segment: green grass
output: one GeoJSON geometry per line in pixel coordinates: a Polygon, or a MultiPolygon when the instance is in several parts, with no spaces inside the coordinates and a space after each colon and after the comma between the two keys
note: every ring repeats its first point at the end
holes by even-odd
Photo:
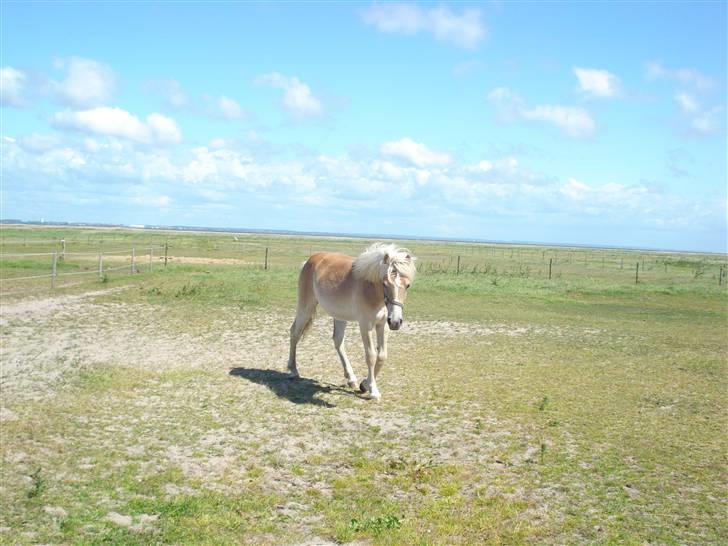
{"type": "MultiPolygon", "coordinates": [[[[310,382],[289,383],[281,378],[287,352],[286,330],[294,311],[298,266],[311,249],[329,247],[355,254],[363,241],[256,236],[200,235],[90,230],[29,230],[3,229],[3,250],[30,247],[29,240],[67,238],[67,245],[118,245],[167,239],[177,255],[240,260],[232,263],[172,263],[140,275],[110,274],[105,285],[94,281],[56,291],[56,295],[104,288],[93,300],[100,315],[10,321],[2,335],[65,341],[64,358],[73,364],[48,396],[2,400],[18,417],[0,423],[3,472],[0,511],[0,543],[137,544],[295,544],[315,535],[331,541],[379,544],[725,544],[728,540],[724,514],[728,375],[728,293],[715,276],[725,256],[410,243],[422,266],[406,303],[406,322],[452,322],[466,334],[391,333],[389,360],[379,384],[385,398],[377,405],[333,384],[342,375],[327,330],[302,343],[300,369],[310,382]],[[85,359],[74,347],[85,339],[106,339],[124,328],[149,342],[106,362],[85,359]],[[210,363],[178,362],[172,350],[159,367],[136,365],[137,356],[165,340],[182,348],[208,347],[221,353],[210,363]],[[134,530],[109,520],[112,511],[130,518],[132,527],[154,516],[147,528],[134,530]],[[645,258],[645,272],[638,285],[626,264],[645,258]],[[268,271],[257,260],[267,245],[271,250],[268,271]],[[256,374],[230,375],[231,368],[259,370],[256,374]],[[549,257],[556,261],[553,279],[547,279],[549,257]],[[47,507],[63,507],[63,517],[47,507]]],[[[359,375],[362,371],[360,343],[350,335],[346,345],[359,375]]],[[[2,262],[2,271],[40,268],[40,264],[2,262]]]]}

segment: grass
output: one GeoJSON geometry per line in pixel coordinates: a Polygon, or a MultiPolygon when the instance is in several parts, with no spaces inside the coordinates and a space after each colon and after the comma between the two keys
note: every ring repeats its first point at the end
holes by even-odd
{"type": "MultiPolygon", "coordinates": [[[[725,497],[728,293],[709,273],[726,260],[724,256],[636,254],[623,252],[411,243],[422,266],[407,303],[405,331],[390,334],[390,358],[379,384],[385,398],[377,405],[340,386],[341,370],[330,342],[330,323],[322,318],[300,348],[302,382],[288,382],[283,376],[300,256],[322,245],[354,252],[360,241],[189,235],[168,236],[178,255],[231,260],[241,243],[250,254],[235,262],[184,263],[181,259],[142,275],[109,274],[107,284],[92,282],[59,290],[57,296],[104,288],[99,295],[46,312],[9,315],[3,331],[3,360],[25,366],[26,375],[3,374],[3,405],[13,416],[0,422],[2,463],[0,499],[0,543],[298,544],[308,539],[379,544],[722,544],[728,541],[722,501],[725,497]],[[641,283],[618,265],[644,258],[646,272],[641,283]],[[273,249],[268,271],[246,259],[265,246],[273,249]],[[549,256],[559,264],[561,276],[546,278],[549,256]],[[58,378],[33,373],[34,369],[58,371],[58,378]],[[449,256],[461,256],[461,272],[455,270],[449,256]]],[[[43,230],[33,236],[93,247],[99,231],[43,230]]],[[[29,230],[2,230],[4,250],[31,245],[29,230]]],[[[104,245],[136,243],[147,232],[104,232],[104,245]]],[[[346,344],[358,375],[363,372],[360,344],[352,328],[346,344]]],[[[16,294],[4,304],[29,303],[16,294]]]]}

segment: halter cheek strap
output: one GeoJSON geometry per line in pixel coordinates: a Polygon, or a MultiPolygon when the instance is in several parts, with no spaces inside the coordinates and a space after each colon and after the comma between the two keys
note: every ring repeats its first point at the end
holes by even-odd
{"type": "Polygon", "coordinates": [[[384,297],[385,304],[389,305],[398,306],[403,309],[404,307],[403,303],[400,302],[396,300],[390,299],[387,293],[387,288],[385,283],[383,283],[383,287],[384,297]]]}

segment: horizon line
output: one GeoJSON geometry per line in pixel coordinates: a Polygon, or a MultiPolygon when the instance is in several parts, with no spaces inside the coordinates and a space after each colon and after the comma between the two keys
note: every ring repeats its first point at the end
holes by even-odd
{"type": "Polygon", "coordinates": [[[124,224],[108,223],[8,219],[0,219],[0,225],[37,225],[110,228],[119,228],[143,230],[186,232],[288,235],[367,239],[384,239],[409,241],[438,242],[522,246],[532,246],[585,249],[660,252],[714,255],[728,256],[728,251],[706,251],[649,247],[641,247],[621,245],[610,245],[524,241],[513,240],[509,241],[474,238],[426,236],[376,233],[363,233],[308,231],[255,228],[228,228],[205,226],[142,224],[124,224]]]}

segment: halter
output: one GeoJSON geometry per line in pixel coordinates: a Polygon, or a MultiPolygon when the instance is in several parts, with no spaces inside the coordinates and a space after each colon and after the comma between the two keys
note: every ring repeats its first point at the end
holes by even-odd
{"type": "Polygon", "coordinates": [[[384,298],[385,304],[389,305],[398,306],[403,309],[404,308],[404,304],[396,300],[390,299],[387,293],[387,288],[386,283],[383,282],[383,288],[384,298]]]}

